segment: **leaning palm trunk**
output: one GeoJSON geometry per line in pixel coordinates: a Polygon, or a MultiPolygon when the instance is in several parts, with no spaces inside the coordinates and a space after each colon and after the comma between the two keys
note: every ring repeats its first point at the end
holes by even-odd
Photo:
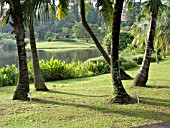
{"type": "MultiPolygon", "coordinates": [[[[89,26],[86,20],[85,15],[85,9],[84,0],[81,0],[80,3],[80,7],[81,11],[80,11],[82,22],[82,23],[84,27],[87,31],[93,40],[96,46],[106,61],[110,66],[110,58],[106,52],[103,48],[93,32],[89,26]]],[[[131,77],[127,74],[121,69],[120,68],[121,79],[125,79],[123,80],[127,79],[131,79],[131,77]]]]}
{"type": "Polygon", "coordinates": [[[28,95],[27,94],[29,91],[29,79],[28,75],[27,60],[25,45],[24,39],[25,37],[25,32],[23,22],[21,11],[17,11],[20,9],[21,9],[21,5],[19,1],[18,1],[13,4],[15,4],[15,8],[12,8],[10,5],[10,11],[13,22],[11,25],[16,36],[17,47],[18,51],[18,57],[19,73],[17,86],[13,96],[13,100],[26,100],[28,99],[28,95]]]}
{"type": "Polygon", "coordinates": [[[153,44],[155,32],[156,27],[157,15],[153,13],[151,15],[150,25],[150,29],[148,37],[146,44],[146,47],[144,56],[142,64],[140,69],[137,75],[134,80],[133,85],[136,86],[145,86],[147,82],[148,78],[150,63],[152,53],[153,49],[153,44]]]}
{"type": "Polygon", "coordinates": [[[119,69],[120,71],[119,62],[119,37],[120,31],[121,15],[123,7],[124,0],[116,0],[115,6],[114,9],[113,19],[112,30],[112,35],[111,52],[111,75],[113,87],[113,97],[112,102],[121,103],[126,103],[130,101],[131,99],[130,97],[125,90],[122,83],[120,78],[120,74],[119,69]]]}
{"type": "Polygon", "coordinates": [[[37,51],[35,40],[34,29],[32,16],[30,19],[29,29],[30,43],[31,46],[32,60],[34,72],[34,83],[36,91],[46,91],[48,90],[46,86],[45,85],[44,81],[41,74],[41,70],[40,69],[38,56],[37,51]]]}

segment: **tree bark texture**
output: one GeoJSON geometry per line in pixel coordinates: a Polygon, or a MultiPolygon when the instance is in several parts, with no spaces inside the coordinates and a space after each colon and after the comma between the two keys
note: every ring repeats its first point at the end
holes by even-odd
{"type": "Polygon", "coordinates": [[[156,51],[156,62],[159,63],[159,58],[158,51],[156,51]]]}
{"type": "Polygon", "coordinates": [[[40,68],[39,63],[39,61],[37,51],[35,40],[34,29],[33,20],[34,19],[30,18],[29,31],[30,41],[31,49],[32,57],[32,61],[34,73],[34,84],[36,91],[46,91],[48,90],[46,86],[42,77],[40,68]]]}
{"type": "Polygon", "coordinates": [[[14,90],[13,100],[26,100],[28,99],[28,95],[27,94],[29,91],[29,79],[28,75],[27,60],[25,45],[24,39],[25,37],[25,33],[22,16],[21,5],[20,1],[15,1],[13,4],[14,7],[15,5],[15,8],[12,7],[12,5],[10,5],[10,12],[12,19],[13,23],[11,23],[11,25],[16,36],[17,47],[18,53],[18,65],[19,70],[18,81],[16,88],[15,92],[14,90]]]}
{"type": "MultiPolygon", "coordinates": [[[[14,32],[16,35],[17,44],[18,52],[18,63],[19,67],[18,65],[19,70],[18,81],[16,89],[13,96],[13,100],[26,100],[27,98],[27,94],[29,91],[29,79],[28,75],[27,60],[25,45],[24,38],[25,34],[24,33],[24,27],[22,23],[14,23],[14,32]]],[[[20,17],[17,18],[20,19],[20,17]]]]}
{"type": "Polygon", "coordinates": [[[119,37],[120,31],[121,15],[123,7],[124,0],[116,0],[116,5],[115,3],[113,18],[112,31],[112,35],[111,52],[111,75],[113,87],[113,100],[111,101],[119,103],[124,103],[128,102],[129,99],[130,101],[130,96],[129,96],[124,88],[120,78],[120,74],[119,59],[119,37]]]}
{"type": "Polygon", "coordinates": [[[140,69],[134,80],[133,85],[136,86],[145,86],[147,82],[148,78],[150,63],[152,53],[153,49],[153,45],[155,32],[156,28],[157,15],[153,13],[151,15],[150,26],[150,30],[148,35],[148,39],[147,39],[145,52],[142,64],[140,69]]]}
{"type": "MultiPolygon", "coordinates": [[[[110,58],[106,52],[101,45],[97,38],[88,24],[85,17],[85,5],[84,0],[80,0],[80,13],[82,21],[82,23],[84,27],[87,31],[93,40],[97,48],[100,52],[108,64],[110,65],[110,58]]],[[[127,73],[126,75],[126,71],[125,73],[121,68],[120,71],[120,76],[122,80],[132,79],[131,78],[127,73]]]]}

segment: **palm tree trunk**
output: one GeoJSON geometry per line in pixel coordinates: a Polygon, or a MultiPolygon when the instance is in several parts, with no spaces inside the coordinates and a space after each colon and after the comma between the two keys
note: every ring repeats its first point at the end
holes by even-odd
{"type": "Polygon", "coordinates": [[[116,0],[116,5],[115,3],[113,18],[112,31],[112,35],[111,52],[111,75],[113,87],[113,97],[112,102],[121,103],[126,103],[130,101],[132,101],[131,100],[130,96],[129,96],[124,88],[120,78],[120,74],[119,69],[120,71],[119,62],[119,39],[120,31],[121,15],[123,7],[124,0],[116,0]]]}
{"type": "Polygon", "coordinates": [[[142,64],[140,69],[137,75],[134,80],[133,85],[136,86],[145,86],[147,82],[148,78],[150,63],[150,61],[153,49],[153,44],[155,32],[156,27],[157,15],[153,13],[151,14],[150,29],[147,42],[146,43],[146,47],[144,56],[142,64]]]}
{"type": "Polygon", "coordinates": [[[29,32],[30,39],[31,51],[32,55],[32,59],[34,74],[34,84],[36,91],[46,91],[48,90],[46,86],[42,77],[40,68],[39,63],[39,61],[37,51],[35,40],[34,30],[33,21],[32,17],[30,17],[29,32]]]}
{"type": "MultiPolygon", "coordinates": [[[[93,40],[96,46],[106,61],[110,66],[110,58],[106,52],[103,48],[95,35],[89,26],[86,20],[85,15],[85,9],[84,0],[80,0],[80,13],[82,21],[82,23],[84,27],[87,31],[93,40]]],[[[120,68],[121,79],[125,79],[123,80],[127,79],[131,79],[131,77],[127,74],[121,69],[120,68]]]]}
{"type": "Polygon", "coordinates": [[[24,27],[22,23],[22,20],[19,19],[22,17],[17,17],[17,18],[19,21],[19,23],[14,23],[13,28],[14,28],[14,32],[16,36],[17,45],[18,51],[18,58],[19,70],[18,83],[16,87],[16,89],[13,96],[13,100],[25,100],[29,99],[27,97],[28,95],[27,94],[29,91],[29,79],[28,75],[27,60],[25,45],[24,39],[25,37],[24,27]]]}

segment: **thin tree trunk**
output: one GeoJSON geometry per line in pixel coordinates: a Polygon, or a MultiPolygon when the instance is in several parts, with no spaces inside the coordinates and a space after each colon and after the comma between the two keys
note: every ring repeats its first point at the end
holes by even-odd
{"type": "Polygon", "coordinates": [[[144,56],[142,64],[140,69],[137,75],[134,80],[133,85],[136,86],[145,86],[147,82],[148,78],[150,63],[150,61],[153,49],[153,44],[155,32],[156,27],[157,15],[153,13],[151,14],[150,29],[147,42],[146,43],[146,47],[144,56]]]}
{"type": "Polygon", "coordinates": [[[34,74],[34,84],[36,91],[46,91],[48,90],[46,86],[42,77],[40,68],[39,63],[39,61],[37,51],[35,40],[34,29],[33,20],[34,19],[30,18],[29,31],[30,43],[31,47],[32,59],[34,74]]]}
{"type": "Polygon", "coordinates": [[[16,87],[16,89],[13,96],[13,100],[26,100],[28,99],[27,94],[29,91],[29,79],[28,75],[27,60],[25,45],[24,39],[25,37],[24,27],[22,23],[22,19],[20,23],[20,18],[22,17],[17,17],[19,21],[19,23],[14,23],[14,32],[16,36],[17,45],[18,51],[18,58],[19,70],[18,83],[16,87]]]}
{"type": "Polygon", "coordinates": [[[165,43],[163,38],[162,48],[161,46],[162,55],[165,59],[166,58],[165,51],[166,48],[165,43]]]}
{"type": "MultiPolygon", "coordinates": [[[[86,20],[85,15],[85,9],[84,0],[80,0],[80,13],[82,21],[82,23],[84,27],[87,31],[93,40],[96,46],[106,61],[110,66],[110,58],[106,52],[103,48],[95,35],[89,26],[86,20]]],[[[131,77],[127,74],[121,69],[120,68],[121,79],[125,79],[123,80],[127,79],[131,79],[131,77]]]]}
{"type": "Polygon", "coordinates": [[[159,63],[158,51],[157,49],[156,54],[156,62],[159,63]]]}
{"type": "Polygon", "coordinates": [[[166,55],[168,55],[169,51],[169,43],[166,43],[166,55]]]}
{"type": "Polygon", "coordinates": [[[119,39],[120,31],[121,15],[123,7],[124,0],[116,0],[116,5],[115,3],[113,18],[112,31],[112,35],[111,52],[111,75],[113,87],[113,97],[112,102],[115,103],[127,103],[131,101],[131,100],[130,96],[129,96],[124,88],[120,78],[120,74],[119,69],[120,71],[119,62],[119,39]]]}

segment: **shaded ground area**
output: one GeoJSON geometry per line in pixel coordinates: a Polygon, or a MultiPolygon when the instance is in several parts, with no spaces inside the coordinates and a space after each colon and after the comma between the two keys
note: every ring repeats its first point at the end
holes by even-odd
{"type": "Polygon", "coordinates": [[[148,125],[136,127],[137,128],[170,128],[170,121],[166,122],[160,123],[148,125]]]}

